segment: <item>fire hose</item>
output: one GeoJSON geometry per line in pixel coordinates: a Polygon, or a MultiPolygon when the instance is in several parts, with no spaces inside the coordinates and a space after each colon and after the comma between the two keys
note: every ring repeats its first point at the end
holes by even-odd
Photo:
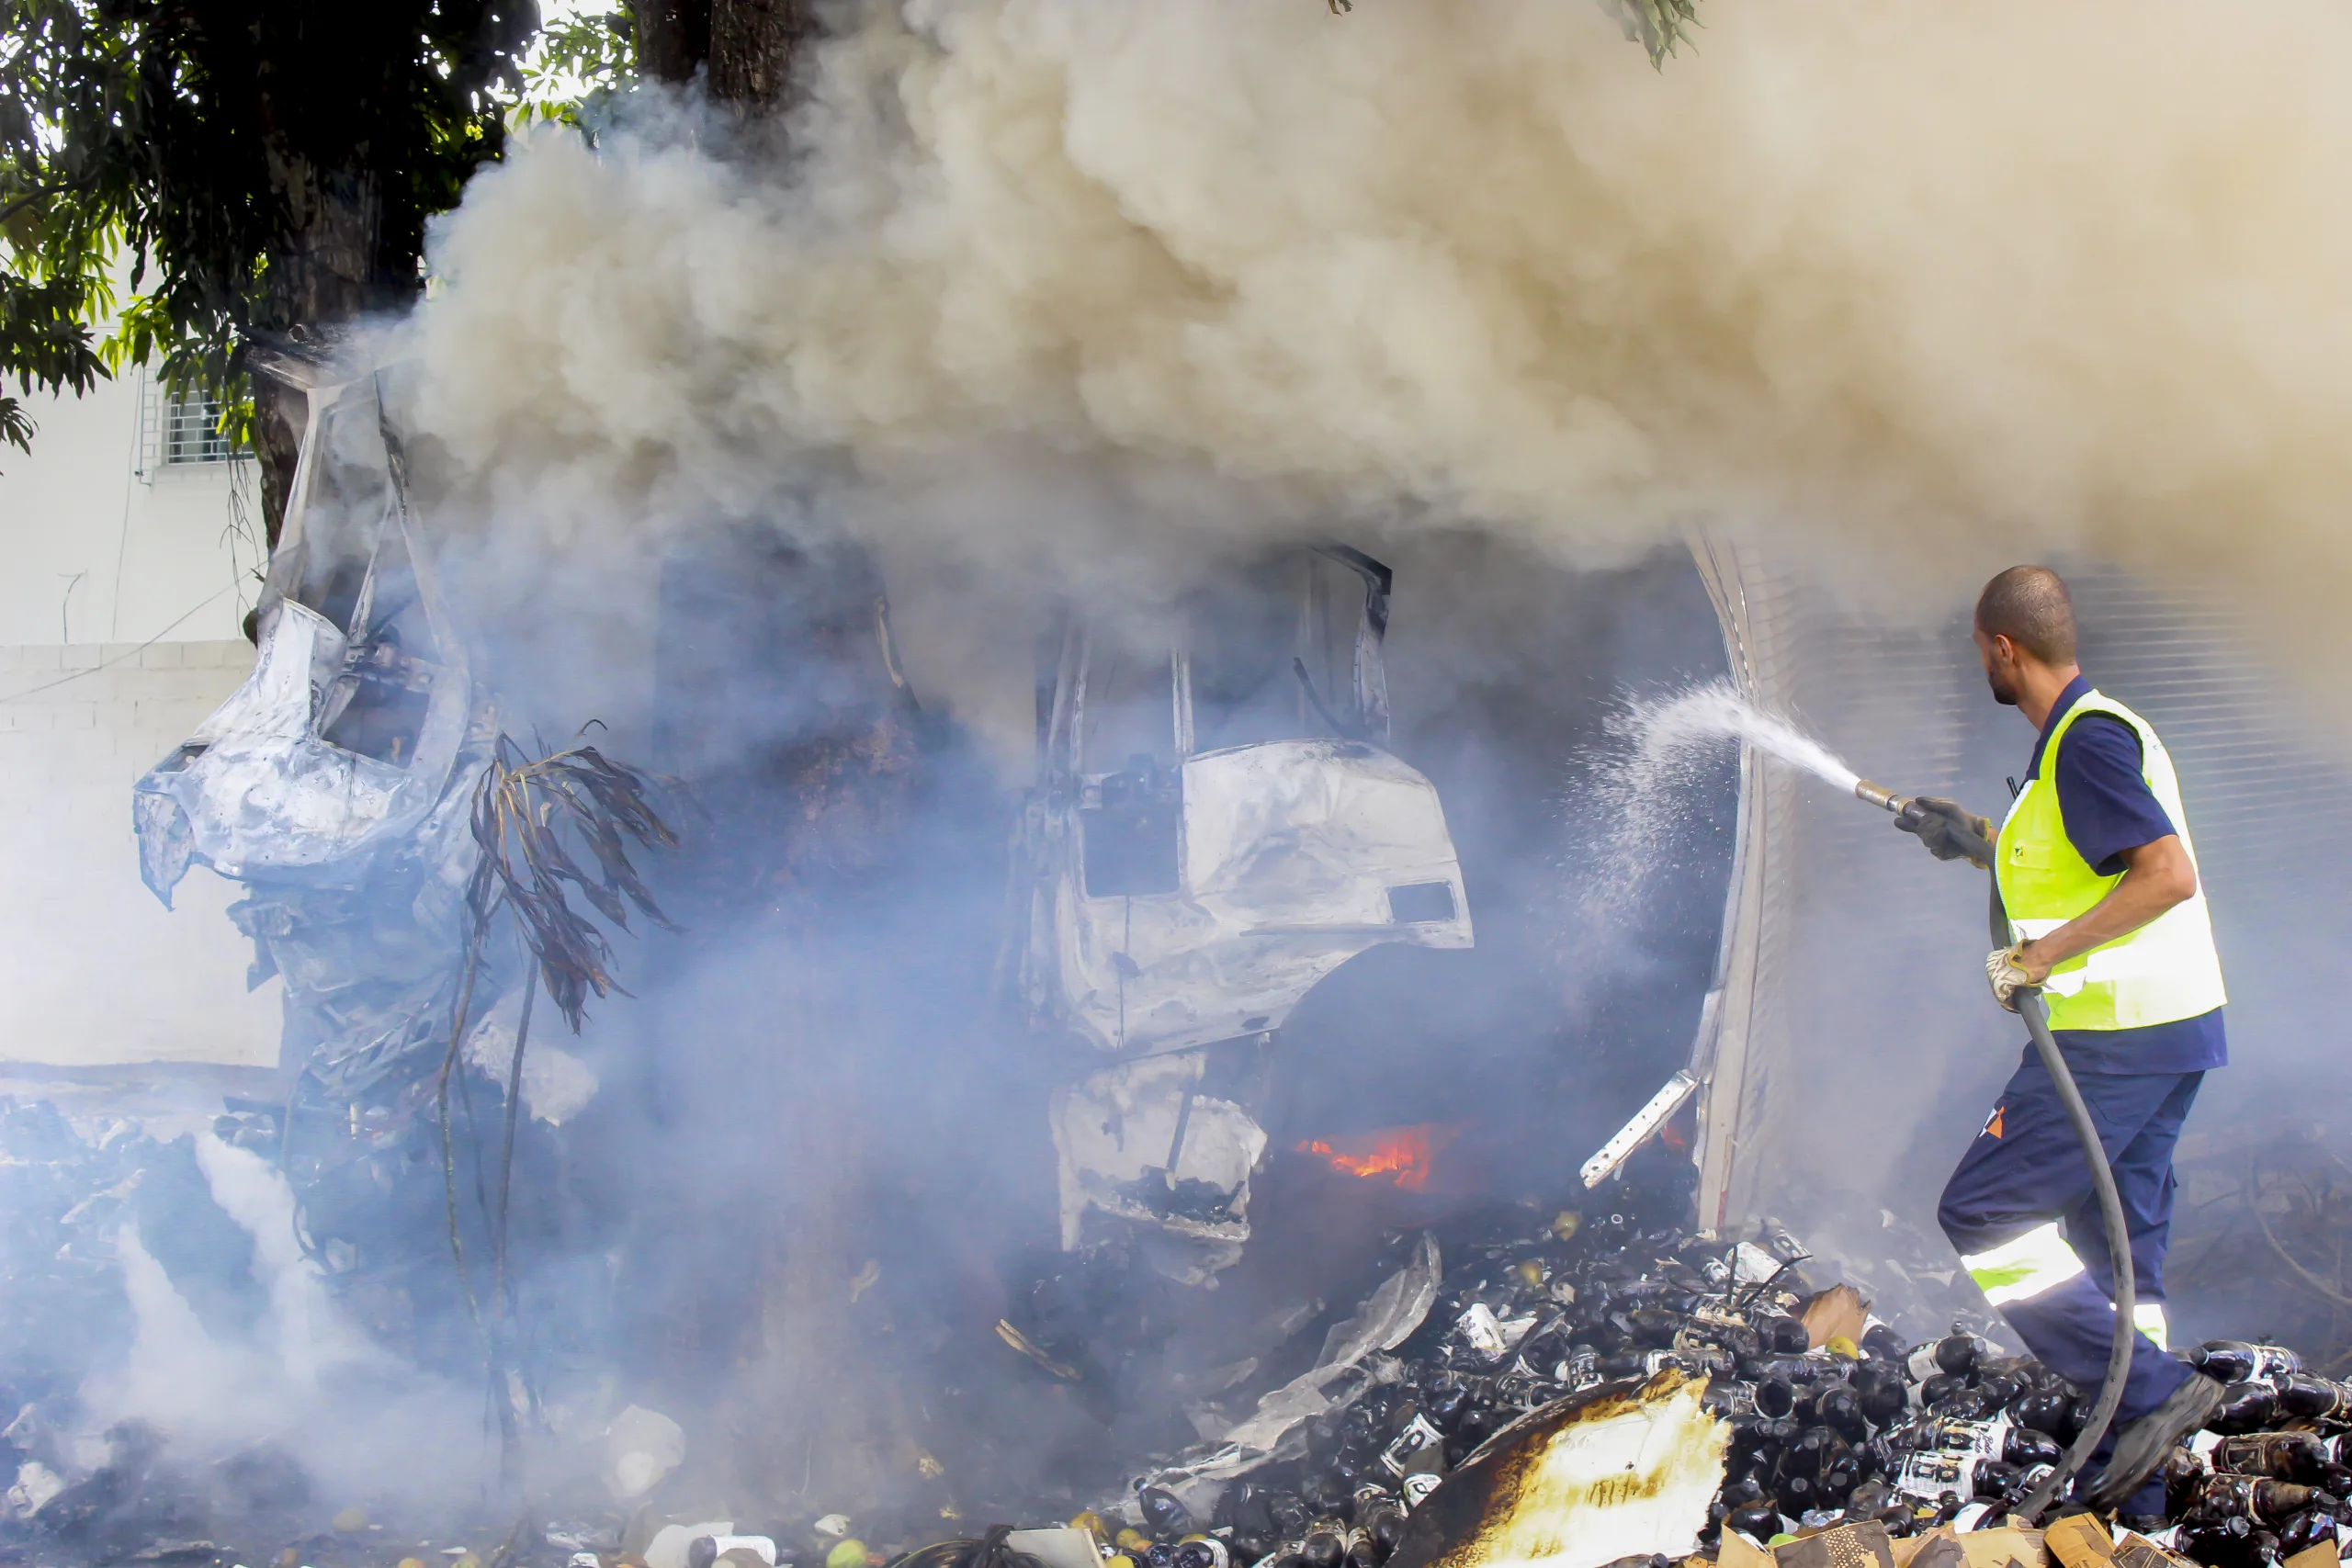
{"type": "MultiPolygon", "coordinates": [[[[2115,1330],[2107,1370],[2098,1398],[2077,1438],[2057,1464],[2011,1513],[2031,1527],[2096,1450],[2111,1423],[2125,1389],[2134,1348],[2135,1281],[2127,1224],[2119,1193],[2096,1124],[2050,1029],[2047,1008],[2038,987],[2019,987],[2014,993],[2017,1012],[2024,1021],[2036,1052],[2052,1083],[2081,1145],[2098,1201],[2112,1267],[2115,1330]]],[[[1854,785],[1857,797],[1913,821],[1923,812],[1917,803],[1864,779],[1854,785]]],[[[1950,843],[1970,860],[1987,869],[1995,865],[1994,846],[1955,824],[1946,827],[1950,843]]],[[[2009,947],[2013,936],[1996,876],[1990,893],[1990,931],[1996,947],[2009,947]]]]}

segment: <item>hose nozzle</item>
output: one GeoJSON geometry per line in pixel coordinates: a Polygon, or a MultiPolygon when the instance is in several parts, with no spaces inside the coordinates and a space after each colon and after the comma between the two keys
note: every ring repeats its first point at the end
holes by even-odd
{"type": "Polygon", "coordinates": [[[1909,803],[1909,797],[1902,796],[1876,783],[1865,779],[1858,781],[1854,787],[1854,793],[1859,799],[1895,814],[1901,814],[1909,803]]]}

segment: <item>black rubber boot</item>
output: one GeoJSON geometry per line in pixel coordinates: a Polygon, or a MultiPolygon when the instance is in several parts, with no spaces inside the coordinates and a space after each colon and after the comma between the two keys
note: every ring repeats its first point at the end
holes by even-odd
{"type": "Polygon", "coordinates": [[[2082,1495],[2095,1508],[2109,1512],[2128,1502],[2162,1463],[2168,1450],[2211,1418],[2222,1404],[2223,1385],[2202,1374],[2194,1372],[2156,1408],[2122,1430],[2107,1467],[2082,1495]]]}

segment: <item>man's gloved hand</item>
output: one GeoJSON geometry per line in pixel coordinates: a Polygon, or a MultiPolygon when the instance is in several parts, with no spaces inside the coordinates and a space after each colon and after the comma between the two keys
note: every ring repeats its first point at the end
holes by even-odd
{"type": "Polygon", "coordinates": [[[1994,824],[1948,799],[1921,796],[1910,800],[1894,819],[1896,829],[1915,834],[1932,855],[1942,862],[1965,857],[1981,869],[1990,869],[1987,862],[1952,840],[1954,831],[1973,836],[1989,848],[1995,840],[1994,824]]]}
{"type": "Polygon", "coordinates": [[[1985,966],[1989,983],[1997,1002],[2007,1010],[2017,1012],[2015,993],[2020,987],[2029,987],[2037,983],[2034,977],[2021,964],[2020,946],[1996,950],[1988,954],[1985,966]]]}

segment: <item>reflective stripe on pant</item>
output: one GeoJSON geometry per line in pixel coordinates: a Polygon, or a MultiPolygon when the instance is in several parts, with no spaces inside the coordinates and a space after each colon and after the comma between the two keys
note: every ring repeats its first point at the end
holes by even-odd
{"type": "MultiPolygon", "coordinates": [[[[2029,1050],[1983,1132],[1972,1145],[1945,1189],[1938,1217],[1973,1276],[2038,1359],[2083,1389],[2094,1389],[2104,1380],[2115,1316],[2105,1286],[2112,1279],[2104,1232],[2081,1146],[2038,1056],[2029,1050]]],[[[2159,1307],[2172,1199],[2170,1152],[2202,1075],[2082,1075],[2076,1079],[2115,1171],[2132,1245],[2135,1287],[2147,1292],[2149,1307],[2159,1307]]],[[[2142,1335],[2118,1417],[2119,1427],[2154,1408],[2189,1374],[2142,1335]]]]}
{"type": "Polygon", "coordinates": [[[1962,1263],[1992,1305],[1998,1307],[2013,1302],[2029,1301],[2086,1272],[2054,1219],[1982,1253],[1962,1255],[1962,1263]]]}
{"type": "MultiPolygon", "coordinates": [[[[1962,1262],[1973,1280],[1984,1293],[1989,1303],[1998,1307],[2013,1302],[2029,1300],[2090,1270],[2054,1222],[2037,1227],[2013,1241],[1984,1253],[1962,1256],[1962,1262]]],[[[2168,1349],[2166,1314],[2162,1302],[2135,1302],[2132,1318],[2135,1327],[2159,1349],[2168,1349]]],[[[2093,1280],[2111,1302],[2111,1269],[2102,1269],[2093,1280]]],[[[2143,1284],[2139,1270],[2135,1269],[2135,1284],[2143,1284]]],[[[2103,1235],[2098,1244],[2104,1250],[2103,1235]]]]}

